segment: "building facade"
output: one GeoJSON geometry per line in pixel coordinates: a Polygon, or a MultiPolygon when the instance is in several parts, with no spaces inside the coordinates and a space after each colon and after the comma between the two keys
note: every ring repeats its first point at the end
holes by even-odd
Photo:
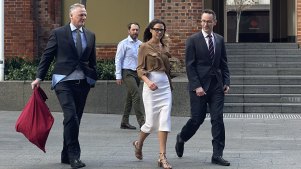
{"type": "MultiPolygon", "coordinates": [[[[5,33],[4,37],[5,47],[4,55],[6,59],[20,57],[32,60],[40,57],[46,45],[50,31],[54,28],[64,25],[64,17],[66,17],[66,12],[64,13],[67,7],[64,6],[64,0],[4,0],[4,13],[5,33]]],[[[154,11],[154,18],[158,18],[164,20],[167,26],[167,31],[170,36],[171,40],[170,48],[173,56],[184,61],[185,42],[187,37],[201,29],[200,23],[201,19],[200,12],[205,8],[210,8],[217,12],[218,23],[214,31],[224,36],[227,42],[233,42],[233,33],[230,29],[233,24],[231,20],[233,13],[227,9],[225,1],[209,0],[139,0],[146,1],[146,5],[150,1],[154,1],[154,9],[147,8],[154,11]]],[[[263,8],[257,7],[246,10],[244,22],[245,27],[240,35],[243,42],[256,42],[257,38],[255,40],[250,38],[258,35],[266,37],[259,40],[261,42],[291,42],[301,44],[301,0],[270,0],[268,6],[263,6],[263,8]]],[[[108,43],[97,43],[97,59],[114,59],[116,48],[118,41],[108,43]]],[[[97,2],[94,0],[86,0],[87,6],[97,2]]],[[[126,30],[123,37],[120,37],[120,40],[126,36],[126,30]]],[[[102,24],[107,24],[100,21],[96,21],[102,24]]],[[[94,13],[88,15],[88,21],[91,15],[94,13]]],[[[144,34],[142,29],[140,34],[144,34]]]]}

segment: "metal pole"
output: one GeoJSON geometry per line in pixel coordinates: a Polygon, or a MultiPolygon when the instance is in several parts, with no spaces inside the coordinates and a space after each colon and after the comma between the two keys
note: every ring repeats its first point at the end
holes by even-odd
{"type": "Polygon", "coordinates": [[[4,0],[0,0],[0,81],[4,81],[4,0]]]}
{"type": "Polygon", "coordinates": [[[154,0],[149,0],[149,22],[151,22],[154,18],[154,0]]]}

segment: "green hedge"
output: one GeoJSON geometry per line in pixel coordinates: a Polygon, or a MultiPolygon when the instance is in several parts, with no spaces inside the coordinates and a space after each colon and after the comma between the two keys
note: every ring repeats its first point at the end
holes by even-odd
{"type": "MultiPolygon", "coordinates": [[[[34,61],[30,62],[20,58],[14,58],[16,59],[11,59],[6,61],[5,64],[5,80],[33,80],[36,78],[36,74],[37,68],[39,61],[34,61]]],[[[101,60],[97,61],[97,72],[98,80],[114,80],[115,78],[115,67],[114,60],[101,60]]],[[[51,73],[53,69],[53,64],[52,64],[45,78],[45,80],[51,80],[51,73]]]]}

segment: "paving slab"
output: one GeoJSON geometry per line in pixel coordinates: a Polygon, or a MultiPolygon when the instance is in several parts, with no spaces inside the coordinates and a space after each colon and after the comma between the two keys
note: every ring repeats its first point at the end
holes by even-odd
{"type": "MultiPolygon", "coordinates": [[[[172,130],[168,137],[167,148],[167,155],[169,162],[173,165],[173,169],[216,169],[220,168],[235,169],[301,169],[301,116],[297,114],[288,115],[278,114],[226,114],[224,119],[226,130],[226,145],[223,157],[231,162],[231,166],[227,167],[215,165],[210,162],[212,153],[211,138],[211,127],[209,116],[192,139],[185,143],[185,150],[182,158],[177,158],[174,148],[177,134],[188,119],[188,117],[172,117],[172,130]]],[[[83,169],[159,169],[157,162],[159,147],[156,133],[151,134],[144,144],[143,151],[144,158],[141,162],[135,158],[132,143],[138,137],[139,130],[124,130],[119,128],[121,115],[111,114],[92,114],[84,113],[80,130],[80,141],[82,152],[81,159],[88,165],[83,169]]],[[[46,146],[46,153],[44,153],[28,141],[22,134],[15,131],[15,123],[20,113],[17,111],[0,111],[0,169],[70,169],[69,165],[60,164],[60,153],[62,146],[62,126],[63,117],[61,112],[53,112],[55,122],[48,138],[46,146]]],[[[134,116],[130,116],[130,120],[133,125],[138,126],[134,116]]]]}

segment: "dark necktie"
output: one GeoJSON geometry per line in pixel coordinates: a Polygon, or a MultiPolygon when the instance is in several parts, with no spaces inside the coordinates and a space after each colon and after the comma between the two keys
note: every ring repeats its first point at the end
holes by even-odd
{"type": "Polygon", "coordinates": [[[78,55],[81,56],[82,52],[82,44],[80,30],[78,29],[76,29],[76,46],[78,55]]]}
{"type": "Polygon", "coordinates": [[[212,35],[208,35],[207,37],[209,38],[209,55],[210,59],[213,59],[214,57],[214,47],[212,39],[212,35]]]}

